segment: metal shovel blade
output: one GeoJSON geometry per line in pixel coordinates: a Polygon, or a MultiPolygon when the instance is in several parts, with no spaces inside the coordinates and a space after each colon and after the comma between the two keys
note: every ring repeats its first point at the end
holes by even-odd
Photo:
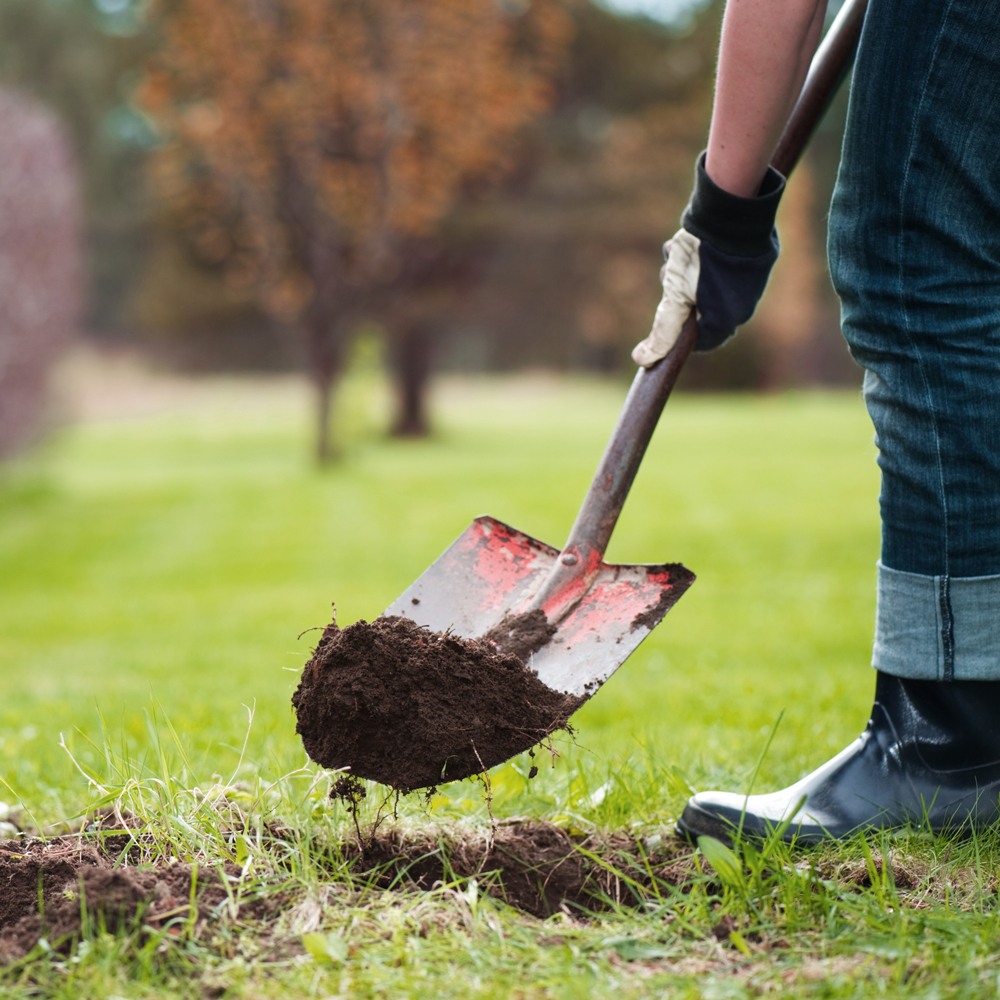
{"type": "MultiPolygon", "coordinates": [[[[561,551],[489,516],[480,516],[384,613],[405,616],[434,631],[450,630],[464,638],[480,637],[509,613],[521,613],[550,574],[561,551]]],[[[693,582],[695,575],[681,564],[621,565],[601,562],[595,577],[582,597],[561,621],[551,641],[532,655],[527,664],[549,688],[581,696],[589,696],[622,664],[693,582]]]]}

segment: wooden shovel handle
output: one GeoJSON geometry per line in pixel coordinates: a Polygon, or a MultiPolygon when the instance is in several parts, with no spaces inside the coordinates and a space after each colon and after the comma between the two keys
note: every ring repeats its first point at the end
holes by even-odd
{"type": "Polygon", "coordinates": [[[656,425],[680,371],[694,346],[697,334],[696,313],[692,310],[675,345],[665,357],[647,369],[640,368],[634,379],[606,449],[557,563],[529,605],[529,609],[541,609],[550,623],[558,623],[588,590],[600,567],[606,548],[656,425]]]}
{"type": "MultiPolygon", "coordinates": [[[[557,622],[586,591],[597,572],[623,506],[664,407],[697,338],[696,315],[693,309],[674,347],[661,361],[637,372],[609,442],[556,566],[531,603],[531,608],[541,608],[550,622],[557,622]]],[[[847,0],[819,47],[808,72],[803,88],[777,146],[771,165],[786,177],[792,170],[848,68],[860,36],[867,0],[847,0]]]]}
{"type": "Polygon", "coordinates": [[[786,177],[791,173],[848,70],[858,45],[868,0],[846,0],[820,44],[811,64],[798,99],[779,141],[770,165],[786,177]]]}

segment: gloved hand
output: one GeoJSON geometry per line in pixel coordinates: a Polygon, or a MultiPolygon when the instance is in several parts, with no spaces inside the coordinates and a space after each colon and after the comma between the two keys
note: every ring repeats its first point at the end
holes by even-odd
{"type": "Polygon", "coordinates": [[[635,347],[631,356],[638,365],[647,367],[666,355],[675,343],[692,307],[697,307],[698,334],[694,350],[706,351],[719,346],[751,317],[765,287],[780,247],[773,223],[785,182],[779,172],[769,168],[756,198],[737,197],[714,184],[705,171],[705,152],[697,160],[694,192],[682,216],[682,227],[664,246],[666,262],[660,273],[663,293],[649,336],[635,347]]]}

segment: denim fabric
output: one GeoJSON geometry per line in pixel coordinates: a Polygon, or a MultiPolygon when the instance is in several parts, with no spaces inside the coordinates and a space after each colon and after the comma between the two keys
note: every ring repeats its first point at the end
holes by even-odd
{"type": "Polygon", "coordinates": [[[1000,612],[1000,576],[958,578],[907,573],[891,569],[879,563],[875,643],[873,659],[878,669],[897,676],[925,680],[997,680],[996,664],[1000,661],[1000,630],[995,626],[1000,612]]]}
{"type": "Polygon", "coordinates": [[[883,525],[875,667],[906,677],[1000,679],[1000,330],[1000,11],[990,0],[870,0],[854,72],[843,155],[831,212],[829,243],[831,270],[842,305],[843,328],[853,356],[865,368],[864,393],[876,432],[882,478],[880,498],[883,525]],[[969,656],[972,673],[961,672],[959,662],[969,656]]]}

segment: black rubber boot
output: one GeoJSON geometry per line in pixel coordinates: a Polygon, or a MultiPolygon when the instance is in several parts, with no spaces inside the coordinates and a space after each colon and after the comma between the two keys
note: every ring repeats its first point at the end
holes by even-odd
{"type": "Polygon", "coordinates": [[[938,832],[980,829],[997,821],[1000,809],[1000,681],[939,682],[904,679],[878,672],[874,708],[866,729],[856,741],[831,760],[790,787],[774,793],[748,796],[716,791],[698,793],[690,799],[677,825],[678,832],[692,839],[707,834],[728,843],[737,829],[750,838],[766,837],[805,799],[784,834],[784,839],[807,843],[843,838],[861,829],[891,829],[913,824],[938,832]]]}

